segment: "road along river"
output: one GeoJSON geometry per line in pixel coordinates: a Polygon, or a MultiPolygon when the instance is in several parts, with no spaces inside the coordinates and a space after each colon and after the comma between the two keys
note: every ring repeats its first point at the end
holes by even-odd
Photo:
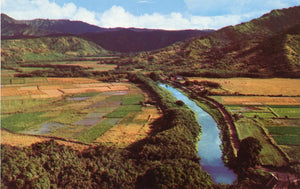
{"type": "Polygon", "coordinates": [[[224,163],[222,160],[222,152],[220,148],[222,142],[219,137],[220,131],[215,120],[206,112],[195,103],[182,93],[174,88],[163,84],[158,84],[162,87],[166,89],[172,93],[177,99],[182,101],[197,115],[197,119],[198,123],[202,126],[202,134],[200,139],[198,142],[198,151],[197,155],[201,158],[200,163],[202,168],[210,174],[215,183],[232,184],[237,178],[233,171],[224,165],[224,163]]]}

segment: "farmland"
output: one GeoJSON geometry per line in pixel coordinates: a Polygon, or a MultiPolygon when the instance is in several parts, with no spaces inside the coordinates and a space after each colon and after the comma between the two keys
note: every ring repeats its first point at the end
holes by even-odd
{"type": "Polygon", "coordinates": [[[116,143],[125,146],[133,142],[146,136],[150,130],[150,126],[152,121],[161,116],[156,107],[152,105],[147,107],[142,105],[145,100],[149,98],[147,93],[142,91],[138,86],[128,83],[104,83],[93,79],[83,78],[15,78],[12,84],[2,85],[1,96],[1,115],[2,127],[10,131],[18,133],[34,135],[51,136],[88,143],[109,141],[100,137],[107,132],[114,133],[113,128],[126,127],[132,134],[138,134],[139,137],[120,137],[116,143]]]}
{"type": "Polygon", "coordinates": [[[284,166],[290,161],[296,160],[300,158],[300,153],[299,148],[300,142],[299,140],[300,136],[299,132],[300,126],[300,91],[298,86],[300,86],[300,79],[282,79],[278,78],[268,79],[238,78],[228,78],[224,79],[218,78],[194,78],[187,78],[191,81],[196,81],[200,82],[206,81],[218,83],[221,86],[217,88],[207,88],[213,99],[224,105],[228,112],[232,115],[237,131],[238,136],[240,140],[249,136],[253,136],[259,140],[263,146],[260,156],[260,160],[263,165],[284,166]]]}
{"type": "MultiPolygon", "coordinates": [[[[221,88],[222,90],[231,94],[256,95],[263,95],[263,96],[267,95],[274,96],[278,95],[283,96],[300,96],[300,88],[295,86],[300,86],[300,79],[273,78],[269,79],[244,78],[228,78],[224,79],[220,78],[207,78],[191,77],[187,78],[191,81],[210,81],[219,83],[222,87],[221,88]]],[[[299,103],[299,98],[298,101],[299,103]]]]}

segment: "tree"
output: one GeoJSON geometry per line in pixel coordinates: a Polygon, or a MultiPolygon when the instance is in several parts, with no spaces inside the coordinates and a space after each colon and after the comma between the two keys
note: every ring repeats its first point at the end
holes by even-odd
{"type": "Polygon", "coordinates": [[[259,164],[259,154],[262,149],[262,147],[260,143],[256,138],[252,137],[248,137],[244,139],[243,139],[240,144],[238,153],[237,157],[238,163],[241,168],[246,168],[253,167],[258,164],[259,164]]]}
{"type": "Polygon", "coordinates": [[[153,81],[159,81],[160,79],[160,78],[159,74],[155,72],[151,72],[149,76],[153,81]]]}
{"type": "Polygon", "coordinates": [[[179,106],[183,106],[184,104],[184,102],[180,100],[178,100],[174,103],[179,106]]]}

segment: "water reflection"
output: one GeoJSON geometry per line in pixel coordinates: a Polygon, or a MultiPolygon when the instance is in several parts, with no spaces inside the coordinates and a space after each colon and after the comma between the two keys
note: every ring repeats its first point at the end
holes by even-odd
{"type": "Polygon", "coordinates": [[[170,91],[177,99],[182,101],[188,106],[196,113],[198,122],[202,127],[202,133],[200,141],[198,143],[198,151],[197,155],[202,158],[201,159],[200,163],[203,169],[209,173],[214,181],[214,182],[218,183],[231,184],[236,180],[236,176],[232,170],[225,166],[222,160],[222,152],[220,148],[221,143],[222,143],[219,136],[220,132],[219,127],[218,129],[217,124],[213,118],[193,101],[191,100],[179,91],[174,88],[161,84],[159,85],[170,91]]]}

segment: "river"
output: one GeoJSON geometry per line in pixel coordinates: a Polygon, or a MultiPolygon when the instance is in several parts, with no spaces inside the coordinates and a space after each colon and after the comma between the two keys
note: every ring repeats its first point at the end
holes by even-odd
{"type": "Polygon", "coordinates": [[[172,87],[168,86],[164,84],[158,84],[162,87],[166,89],[172,93],[174,97],[175,97],[179,100],[183,101],[188,107],[196,113],[198,122],[202,127],[202,134],[200,139],[198,142],[198,150],[197,155],[201,158],[200,163],[202,168],[210,174],[212,178],[215,183],[232,184],[237,178],[233,171],[224,165],[222,158],[222,152],[220,148],[222,142],[219,137],[220,131],[215,120],[213,119],[211,115],[206,112],[201,108],[193,101],[176,89],[172,87]]]}

